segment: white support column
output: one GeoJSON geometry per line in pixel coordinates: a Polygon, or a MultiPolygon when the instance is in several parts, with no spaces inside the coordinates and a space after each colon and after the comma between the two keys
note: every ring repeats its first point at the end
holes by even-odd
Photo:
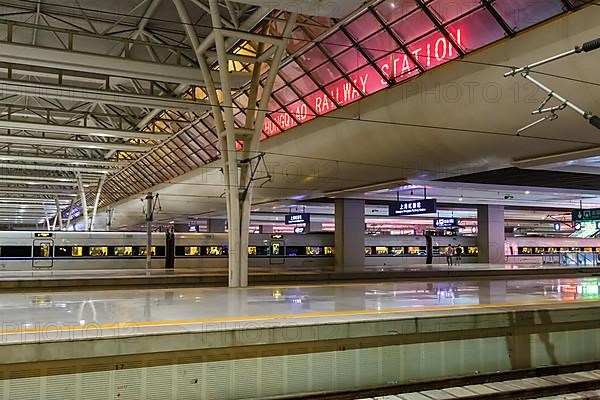
{"type": "Polygon", "coordinates": [[[340,198],[335,200],[335,266],[336,272],[346,272],[351,271],[364,270],[365,258],[365,201],[361,200],[340,198]]]}
{"type": "Polygon", "coordinates": [[[495,264],[505,264],[505,235],[504,206],[486,205],[478,207],[478,235],[479,257],[479,262],[495,264]]]}
{"type": "Polygon", "coordinates": [[[106,180],[106,175],[102,175],[99,180],[95,199],[92,211],[91,221],[90,223],[89,230],[92,231],[94,230],[94,225],[97,213],[97,211],[102,191],[104,184],[106,180]]]}
{"type": "Polygon", "coordinates": [[[219,137],[228,217],[229,257],[229,287],[244,287],[248,285],[248,235],[252,195],[252,161],[247,161],[257,154],[264,122],[265,114],[279,67],[287,45],[287,39],[291,34],[296,22],[296,14],[291,13],[281,37],[268,36],[239,31],[224,29],[217,0],[209,0],[209,6],[213,28],[212,34],[202,43],[199,42],[185,6],[181,0],[173,0],[189,40],[195,51],[204,79],[219,137]],[[253,69],[247,112],[245,128],[236,128],[232,95],[232,74],[229,63],[234,57],[238,62],[242,62],[237,58],[228,54],[228,38],[246,40],[253,43],[258,50],[253,62],[247,62],[253,69]],[[214,47],[217,57],[219,78],[223,96],[217,96],[216,88],[207,59],[208,53],[214,47]],[[259,86],[263,64],[267,64],[269,68],[260,100],[258,98],[259,86]],[[264,43],[269,43],[276,50],[270,49],[264,51],[264,43]],[[237,141],[243,142],[243,149],[237,152],[237,141]]]}
{"type": "Polygon", "coordinates": [[[59,227],[59,228],[62,232],[63,228],[63,224],[62,213],[60,202],[58,197],[55,197],[56,209],[56,217],[58,221],[59,227]]]}
{"type": "Polygon", "coordinates": [[[73,209],[75,204],[75,198],[74,196],[71,200],[71,201],[70,205],[68,209],[68,213],[66,225],[66,230],[68,230],[71,223],[73,209]]]}
{"type": "Polygon", "coordinates": [[[44,208],[46,224],[47,226],[47,230],[50,231],[52,230],[51,223],[50,224],[50,219],[47,207],[45,206],[44,208]]]}
{"type": "Polygon", "coordinates": [[[84,230],[88,232],[89,222],[88,217],[87,202],[85,190],[83,184],[80,173],[76,173],[76,178],[80,194],[81,205],[82,209],[82,214],[84,222],[84,230]]]}

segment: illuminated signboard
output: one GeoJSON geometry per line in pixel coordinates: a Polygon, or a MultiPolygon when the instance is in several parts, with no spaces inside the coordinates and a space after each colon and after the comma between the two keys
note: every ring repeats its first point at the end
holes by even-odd
{"type": "Polygon", "coordinates": [[[294,227],[294,233],[297,234],[303,234],[307,233],[307,228],[305,227],[294,227]]]}
{"type": "Polygon", "coordinates": [[[456,218],[437,218],[435,219],[434,220],[434,227],[439,228],[444,228],[455,227],[459,226],[459,220],[456,218]]]}
{"type": "Polygon", "coordinates": [[[308,224],[310,221],[310,214],[303,213],[301,214],[296,214],[286,215],[285,218],[285,224],[287,225],[308,224]]]}
{"type": "Polygon", "coordinates": [[[49,238],[53,237],[53,233],[49,232],[36,232],[35,234],[34,232],[34,237],[39,238],[49,238]]]}
{"type": "Polygon", "coordinates": [[[435,199],[422,199],[424,200],[419,200],[404,202],[395,202],[389,206],[389,216],[396,216],[411,215],[422,214],[435,213],[437,208],[437,203],[435,199]]]}
{"type": "Polygon", "coordinates": [[[561,224],[559,223],[555,223],[554,226],[554,231],[556,231],[557,232],[561,230],[561,224]]]}
{"type": "MultiPolygon", "coordinates": [[[[400,82],[418,74],[419,69],[412,60],[416,58],[424,69],[429,69],[456,58],[460,54],[443,34],[439,33],[412,44],[409,49],[409,54],[401,51],[392,53],[376,62],[378,70],[368,65],[349,75],[349,79],[342,78],[326,86],[324,91],[318,91],[294,102],[283,109],[268,114],[269,118],[265,119],[263,131],[268,137],[291,128],[351,103],[360,99],[364,96],[377,92],[388,86],[388,80],[400,82]]],[[[462,48],[464,34],[460,28],[453,33],[449,33],[455,44],[462,48]]],[[[276,92],[274,97],[279,99],[276,92]]]]}
{"type": "Polygon", "coordinates": [[[575,221],[589,221],[600,220],[600,208],[595,208],[597,209],[577,209],[572,211],[572,220],[575,221]]]}

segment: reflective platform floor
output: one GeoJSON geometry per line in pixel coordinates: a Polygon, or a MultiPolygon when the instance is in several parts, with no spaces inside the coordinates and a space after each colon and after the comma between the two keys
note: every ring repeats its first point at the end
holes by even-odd
{"type": "Polygon", "coordinates": [[[44,340],[68,340],[76,338],[91,338],[114,334],[114,328],[119,326],[121,335],[188,332],[206,328],[208,324],[268,323],[281,321],[307,323],[337,321],[349,321],[402,316],[408,318],[432,313],[439,314],[469,313],[518,307],[534,307],[592,301],[600,299],[600,282],[598,278],[558,279],[412,282],[269,287],[256,287],[244,289],[210,288],[194,288],[147,290],[126,290],[44,293],[0,293],[0,319],[2,324],[1,335],[4,343],[13,343],[44,340]],[[52,334],[48,332],[69,332],[70,335],[52,334]],[[44,337],[35,334],[44,331],[44,337]]]}
{"type": "MultiPolygon", "coordinates": [[[[86,270],[80,269],[40,269],[14,270],[4,269],[0,270],[0,281],[13,279],[30,280],[48,279],[113,278],[131,278],[148,276],[153,277],[180,276],[227,275],[226,269],[207,268],[200,265],[196,268],[177,268],[170,270],[154,267],[150,270],[119,268],[86,270]]],[[[444,264],[429,265],[425,264],[414,264],[402,266],[365,266],[363,271],[354,270],[350,272],[423,272],[434,271],[439,272],[462,271],[502,271],[537,270],[555,270],[579,268],[593,270],[594,266],[578,265],[509,264],[466,263],[458,265],[448,266],[444,264]]],[[[334,272],[334,267],[305,268],[301,269],[295,268],[289,268],[283,265],[266,265],[262,267],[252,267],[249,275],[272,274],[305,274],[334,272]]]]}

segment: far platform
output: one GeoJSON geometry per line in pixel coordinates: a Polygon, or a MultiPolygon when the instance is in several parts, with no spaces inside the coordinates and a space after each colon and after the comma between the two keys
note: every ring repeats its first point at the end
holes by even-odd
{"type": "MultiPolygon", "coordinates": [[[[250,286],[273,284],[293,284],[363,282],[450,279],[516,279],[530,277],[580,277],[600,274],[600,267],[588,266],[571,266],[528,264],[487,264],[475,263],[449,267],[445,265],[415,265],[399,267],[383,266],[370,266],[360,270],[352,270],[344,272],[335,272],[333,267],[316,270],[302,269],[289,269],[279,266],[250,270],[249,279],[250,286]]],[[[42,269],[22,271],[0,270],[0,289],[21,291],[28,290],[57,290],[66,289],[89,290],[101,288],[122,289],[138,287],[201,287],[226,286],[228,278],[225,270],[211,270],[200,267],[196,269],[181,269],[167,270],[156,267],[148,271],[141,269],[76,270],[42,269]]]]}

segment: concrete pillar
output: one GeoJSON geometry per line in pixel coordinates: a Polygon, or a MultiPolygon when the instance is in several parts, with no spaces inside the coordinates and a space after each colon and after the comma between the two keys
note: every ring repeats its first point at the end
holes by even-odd
{"type": "Polygon", "coordinates": [[[364,270],[365,258],[364,250],[365,244],[365,201],[352,199],[335,199],[335,268],[337,272],[364,270]]]}
{"type": "Polygon", "coordinates": [[[226,219],[208,219],[207,222],[207,229],[209,233],[225,233],[226,231],[226,219]]]}
{"type": "Polygon", "coordinates": [[[478,235],[479,257],[479,262],[495,264],[505,264],[504,246],[505,240],[504,215],[504,206],[488,205],[478,207],[478,235]]]}
{"type": "Polygon", "coordinates": [[[259,228],[259,232],[262,234],[272,234],[274,233],[274,229],[273,225],[260,225],[259,228]]]}

